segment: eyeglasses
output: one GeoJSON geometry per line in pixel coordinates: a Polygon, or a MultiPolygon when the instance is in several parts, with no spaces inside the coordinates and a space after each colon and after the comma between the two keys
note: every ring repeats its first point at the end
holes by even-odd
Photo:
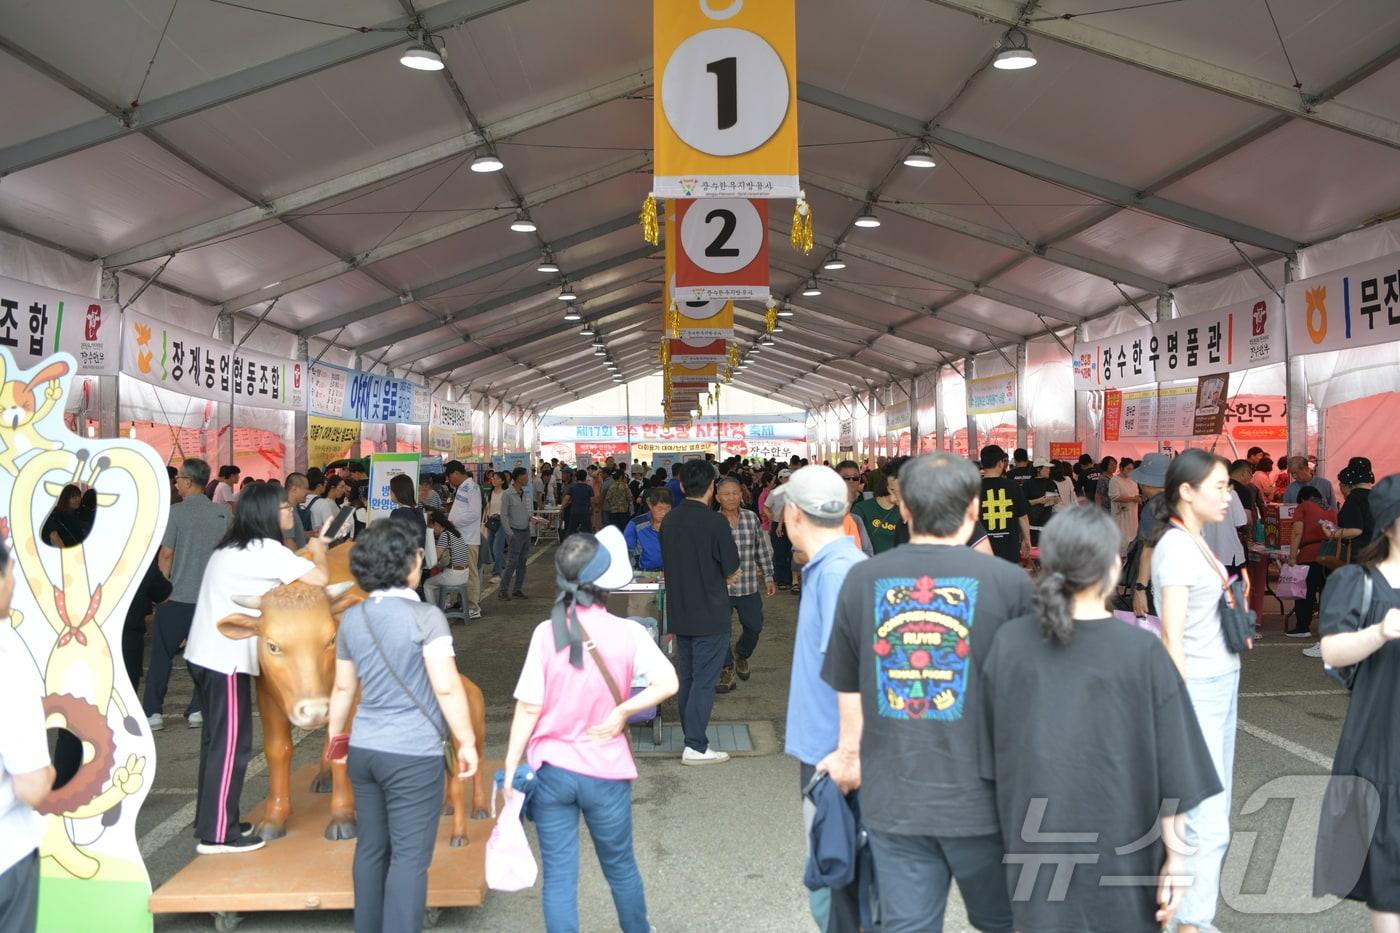
{"type": "Polygon", "coordinates": [[[843,476],[842,479],[846,482],[850,483],[855,482],[861,482],[863,481],[861,477],[857,475],[858,476],[843,476]]]}

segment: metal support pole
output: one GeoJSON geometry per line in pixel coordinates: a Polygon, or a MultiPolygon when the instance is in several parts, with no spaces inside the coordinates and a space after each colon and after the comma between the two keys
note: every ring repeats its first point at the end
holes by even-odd
{"type": "MultiPolygon", "coordinates": [[[[293,470],[305,473],[309,467],[308,416],[307,410],[303,407],[294,412],[292,454],[293,470]]],[[[305,361],[309,359],[309,346],[306,337],[297,337],[295,359],[305,361]]],[[[303,373],[307,372],[310,367],[303,367],[303,373]]],[[[316,465],[324,467],[324,463],[316,465]]]]}
{"type": "MultiPolygon", "coordinates": [[[[1016,447],[1021,448],[1028,448],[1029,422],[1029,401],[1025,391],[1028,360],[1028,348],[1026,343],[1017,345],[1015,367],[1016,417],[1016,447]]],[[[1049,453],[1042,439],[1042,447],[1049,453]]]]}
{"type": "MultiPolygon", "coordinates": [[[[235,448],[235,406],[232,402],[234,389],[230,388],[230,401],[219,403],[220,425],[227,425],[226,442],[223,448],[225,458],[223,464],[233,464],[235,448]]],[[[215,338],[226,343],[233,343],[234,327],[233,315],[221,311],[216,320],[215,338]]]]}
{"type": "MultiPolygon", "coordinates": [[[[1286,411],[1288,446],[1287,456],[1308,455],[1307,412],[1307,386],[1305,362],[1302,349],[1289,346],[1285,331],[1286,375],[1286,411]]],[[[1285,286],[1300,277],[1296,258],[1285,262],[1285,286]]],[[[1285,320],[1289,311],[1285,298],[1285,320]]]]}
{"type": "Polygon", "coordinates": [[[934,372],[935,437],[935,450],[940,451],[945,450],[945,437],[947,427],[945,421],[944,387],[942,376],[942,368],[938,367],[934,372]]]}
{"type": "Polygon", "coordinates": [[[969,457],[976,458],[979,452],[978,443],[976,417],[970,410],[970,392],[969,381],[975,377],[975,367],[974,358],[969,357],[964,360],[964,401],[966,408],[967,447],[969,457]]]}
{"type": "Polygon", "coordinates": [[[910,382],[910,390],[908,394],[910,443],[910,455],[917,455],[919,451],[920,433],[918,417],[920,393],[919,391],[920,377],[914,376],[910,382]]]}
{"type": "MultiPolygon", "coordinates": [[[[99,391],[98,434],[104,438],[116,438],[120,431],[120,375],[98,376],[99,391]]],[[[119,302],[119,279],[114,271],[104,271],[101,278],[100,295],[101,300],[111,302],[119,302]]],[[[80,425],[80,434],[86,434],[85,427],[80,425]]]]}
{"type": "Polygon", "coordinates": [[[624,395],[625,418],[626,434],[627,456],[629,467],[634,464],[631,436],[630,409],[630,383],[623,383],[624,395]]]}

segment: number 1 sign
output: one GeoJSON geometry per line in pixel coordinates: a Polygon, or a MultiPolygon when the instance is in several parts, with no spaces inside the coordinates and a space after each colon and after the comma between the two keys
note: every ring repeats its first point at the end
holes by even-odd
{"type": "Polygon", "coordinates": [[[714,198],[701,200],[679,200],[675,202],[678,236],[674,296],[678,301],[741,300],[766,300],[769,296],[768,236],[767,225],[768,209],[766,199],[714,198]]]}
{"type": "Polygon", "coordinates": [[[796,79],[795,0],[653,0],[655,73],[657,80],[654,108],[654,144],[656,163],[653,194],[659,198],[793,198],[799,196],[796,79]]]}

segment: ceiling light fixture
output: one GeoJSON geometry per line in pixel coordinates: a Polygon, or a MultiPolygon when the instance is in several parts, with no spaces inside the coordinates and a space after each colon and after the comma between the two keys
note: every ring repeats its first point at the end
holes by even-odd
{"type": "Polygon", "coordinates": [[[593,347],[604,347],[605,345],[601,337],[595,334],[592,344],[593,347]]]}
{"type": "Polygon", "coordinates": [[[273,288],[281,284],[280,280],[266,284],[263,287],[264,290],[273,288]]]}
{"type": "Polygon", "coordinates": [[[918,146],[904,158],[903,164],[909,167],[925,169],[936,167],[936,162],[927,144],[921,142],[918,146]]]}
{"type": "Polygon", "coordinates": [[[442,54],[437,50],[436,37],[420,30],[415,45],[411,46],[402,53],[400,60],[401,65],[414,70],[423,71],[440,71],[444,69],[445,65],[442,54]]]}
{"type": "Polygon", "coordinates": [[[779,305],[776,311],[776,316],[779,318],[791,318],[795,316],[795,313],[791,307],[784,304],[785,305],[779,305]]]}
{"type": "Polygon", "coordinates": [[[522,208],[518,210],[510,226],[511,231],[522,233],[532,233],[537,230],[537,226],[530,217],[528,212],[522,208]]]}
{"type": "Polygon", "coordinates": [[[1028,39],[1020,29],[1011,28],[1002,39],[1006,46],[995,56],[992,65],[999,70],[1024,70],[1035,66],[1039,62],[1029,48],[1028,39]]]}
{"type": "Polygon", "coordinates": [[[882,224],[878,218],[869,207],[863,213],[854,220],[854,225],[858,227],[869,229],[877,228],[882,224]]]}
{"type": "Polygon", "coordinates": [[[803,297],[815,297],[820,296],[822,292],[815,279],[810,279],[802,292],[803,297]]]}
{"type": "Polygon", "coordinates": [[[784,329],[780,323],[775,323],[774,327],[770,333],[782,333],[784,329]]]}
{"type": "Polygon", "coordinates": [[[559,294],[556,296],[558,300],[565,301],[572,301],[576,300],[578,296],[566,281],[562,286],[559,294]]]}
{"type": "Polygon", "coordinates": [[[504,164],[495,154],[487,154],[474,159],[470,167],[471,171],[478,173],[491,173],[500,171],[504,168],[504,164]]]}
{"type": "Polygon", "coordinates": [[[598,346],[594,348],[593,353],[596,356],[605,356],[607,351],[604,346],[598,346]]]}
{"type": "Polygon", "coordinates": [[[823,264],[823,269],[827,271],[839,271],[845,269],[846,265],[837,252],[833,251],[829,257],[823,264]]]}
{"type": "Polygon", "coordinates": [[[563,317],[566,322],[576,322],[582,319],[581,315],[575,307],[571,304],[567,308],[563,317]]]}
{"type": "Polygon", "coordinates": [[[552,274],[560,272],[560,266],[554,261],[552,257],[546,254],[539,263],[536,271],[540,273],[552,274]]]}
{"type": "Polygon", "coordinates": [[[761,338],[760,344],[765,347],[771,347],[776,345],[776,342],[770,333],[761,338]]]}

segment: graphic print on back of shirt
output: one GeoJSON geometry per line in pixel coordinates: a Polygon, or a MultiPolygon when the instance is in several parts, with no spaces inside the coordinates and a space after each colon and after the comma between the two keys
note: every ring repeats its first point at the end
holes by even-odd
{"type": "Polygon", "coordinates": [[[960,721],[969,684],[970,629],[973,624],[979,581],[971,576],[939,579],[923,576],[916,578],[884,578],[875,580],[874,643],[878,715],[891,719],[960,721]]]}
{"type": "Polygon", "coordinates": [[[1007,532],[1015,513],[1014,501],[1005,487],[993,487],[984,492],[981,504],[982,520],[989,533],[994,535],[1007,532]]]}

